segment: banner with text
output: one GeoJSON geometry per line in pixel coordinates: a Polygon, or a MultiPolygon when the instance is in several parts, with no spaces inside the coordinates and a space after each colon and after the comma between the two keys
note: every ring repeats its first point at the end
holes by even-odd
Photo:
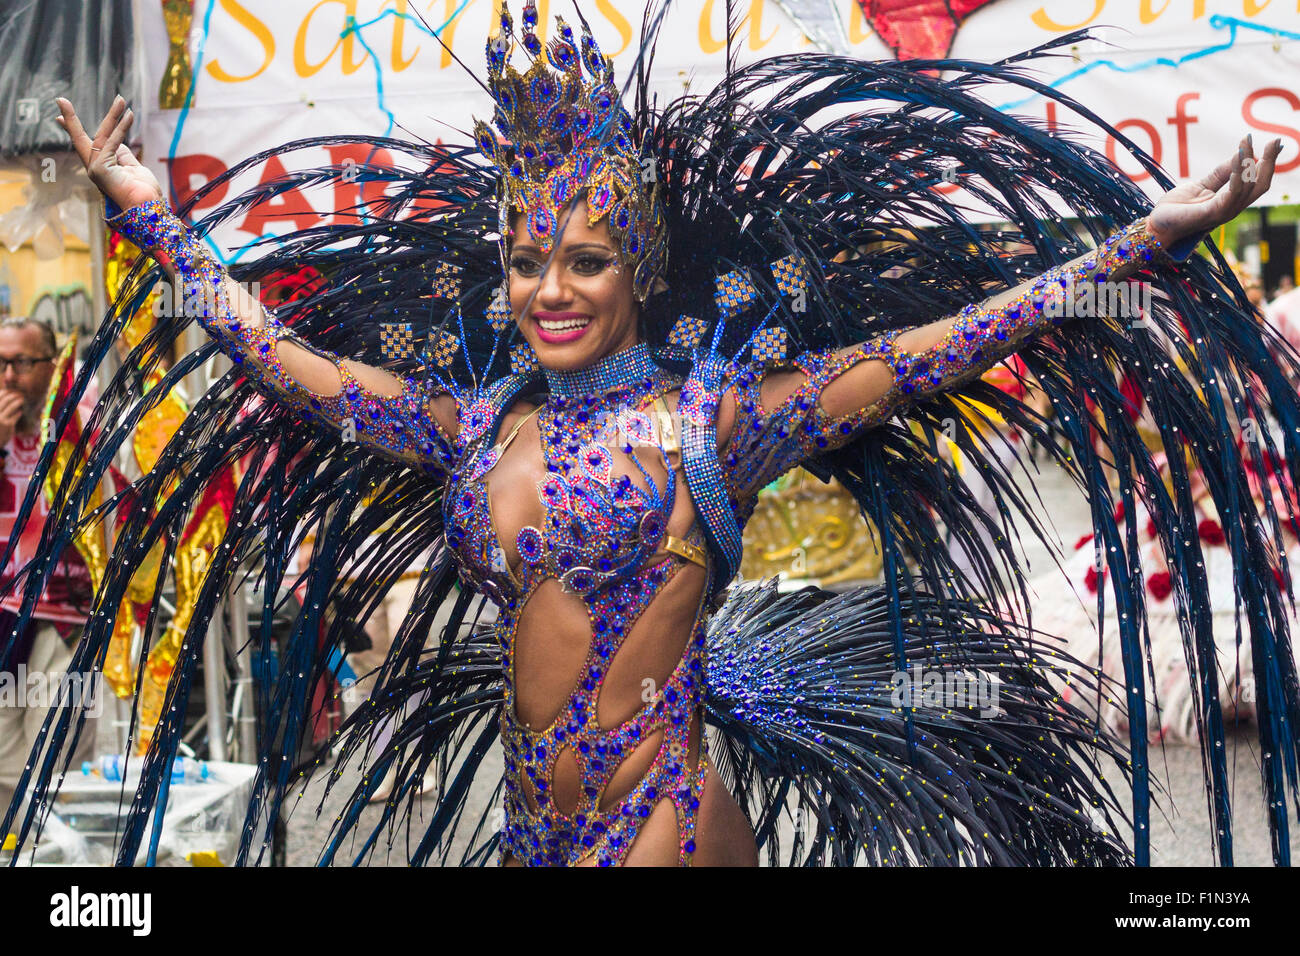
{"type": "MultiPolygon", "coordinates": [[[[1300,202],[1300,4],[1295,0],[979,0],[944,5],[895,3],[869,17],[856,0],[823,0],[839,20],[839,45],[861,58],[940,56],[995,61],[1086,26],[1100,36],[1036,63],[1035,74],[1114,125],[1178,179],[1199,178],[1233,153],[1242,135],[1253,132],[1257,146],[1280,136],[1285,146],[1268,203],[1300,202]]],[[[290,140],[321,135],[390,135],[464,143],[475,117],[488,118],[491,106],[482,86],[484,41],[499,3],[482,0],[195,0],[190,44],[195,84],[188,108],[164,110],[142,103],[144,159],[180,200],[240,160],[290,140]]],[[[663,20],[651,85],[661,103],[684,92],[706,92],[721,78],[725,52],[725,3],[720,0],[675,0],[663,20]]],[[[259,236],[284,234],[373,195],[379,184],[359,182],[322,190],[295,191],[253,208],[217,233],[214,242],[228,261],[259,236]]],[[[745,16],[734,37],[741,62],[814,48],[777,0],[737,2],[745,16]]],[[[634,69],[646,0],[583,0],[582,9],[623,83],[634,69]]],[[[135,0],[147,91],[158,89],[170,48],[159,3],[135,0]]],[[[1041,96],[1027,96],[1008,86],[998,107],[1041,119],[1065,132],[1085,124],[1041,96]]],[[[355,143],[296,153],[288,162],[294,167],[367,162],[371,149],[355,143]]],[[[286,171],[285,162],[275,158],[252,167],[225,188],[207,197],[198,212],[286,171]]],[[[1146,172],[1110,139],[1094,144],[1154,195],[1160,191],[1146,172]]],[[[543,25],[557,12],[573,21],[571,4],[538,0],[543,25]]],[[[795,14],[817,4],[788,4],[795,14]]],[[[405,161],[382,153],[376,161],[405,161]]],[[[936,187],[957,191],[961,181],[936,187]]]]}

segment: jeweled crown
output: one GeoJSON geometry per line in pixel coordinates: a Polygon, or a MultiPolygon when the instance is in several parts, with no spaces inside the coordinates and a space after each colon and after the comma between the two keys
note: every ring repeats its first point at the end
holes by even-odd
{"type": "MultiPolygon", "coordinates": [[[[643,161],[633,140],[633,122],[620,100],[610,59],[603,55],[585,24],[580,39],[562,18],[556,17],[557,34],[544,48],[536,34],[537,10],[531,1],[523,10],[522,43],[534,64],[522,75],[509,64],[513,49],[513,20],[503,3],[499,32],[487,42],[489,85],[497,106],[492,128],[480,121],[474,127],[478,148],[499,168],[502,178],[501,216],[506,221],[512,211],[524,212],[530,237],[548,253],[563,222],[564,207],[576,198],[585,197],[591,226],[607,217],[611,235],[620,246],[622,260],[632,268],[637,299],[644,301],[662,267],[665,247],[664,220],[653,167],[643,161]]],[[[508,235],[509,222],[502,222],[502,235],[508,235]]]]}

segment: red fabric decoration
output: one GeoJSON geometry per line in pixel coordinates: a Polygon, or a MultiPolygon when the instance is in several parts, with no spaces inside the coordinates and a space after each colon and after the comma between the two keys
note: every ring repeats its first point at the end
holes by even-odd
{"type": "Polygon", "coordinates": [[[941,58],[947,55],[960,23],[975,11],[993,2],[993,0],[858,0],[866,18],[876,32],[900,60],[941,58]]]}
{"type": "Polygon", "coordinates": [[[1141,417],[1145,402],[1137,377],[1125,372],[1122,380],[1120,389],[1126,405],[1125,411],[1130,420],[1135,422],[1141,417]]]}
{"type": "Polygon", "coordinates": [[[265,306],[274,308],[318,292],[326,285],[325,277],[313,267],[305,266],[295,272],[280,270],[269,275],[261,284],[261,300],[265,306]]]}
{"type": "Polygon", "coordinates": [[[1159,600],[1164,600],[1168,598],[1172,589],[1171,575],[1167,572],[1162,571],[1150,576],[1147,581],[1148,590],[1159,600]]]}
{"type": "Polygon", "coordinates": [[[1099,576],[1094,566],[1090,566],[1087,570],[1085,577],[1085,584],[1090,592],[1094,594],[1098,593],[1099,580],[1103,580],[1105,576],[1105,568],[1099,576]]]}

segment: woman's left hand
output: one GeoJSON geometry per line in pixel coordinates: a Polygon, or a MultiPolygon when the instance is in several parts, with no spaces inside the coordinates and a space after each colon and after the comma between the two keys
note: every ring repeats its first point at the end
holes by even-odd
{"type": "Polygon", "coordinates": [[[1235,157],[1226,161],[1200,181],[1181,185],[1167,193],[1156,203],[1148,217],[1148,228],[1165,249],[1187,236],[1199,235],[1233,219],[1267,191],[1272,179],[1276,159],[1283,147],[1280,139],[1272,141],[1265,149],[1263,160],[1257,160],[1254,155],[1252,139],[1249,135],[1242,140],[1235,157]]]}

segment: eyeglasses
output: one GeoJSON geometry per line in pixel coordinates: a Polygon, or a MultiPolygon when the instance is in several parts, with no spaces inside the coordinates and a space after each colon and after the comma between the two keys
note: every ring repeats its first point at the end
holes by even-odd
{"type": "Polygon", "coordinates": [[[31,371],[36,365],[53,360],[53,356],[39,357],[20,356],[13,358],[0,357],[0,375],[4,374],[11,364],[17,373],[21,374],[31,371]]]}

